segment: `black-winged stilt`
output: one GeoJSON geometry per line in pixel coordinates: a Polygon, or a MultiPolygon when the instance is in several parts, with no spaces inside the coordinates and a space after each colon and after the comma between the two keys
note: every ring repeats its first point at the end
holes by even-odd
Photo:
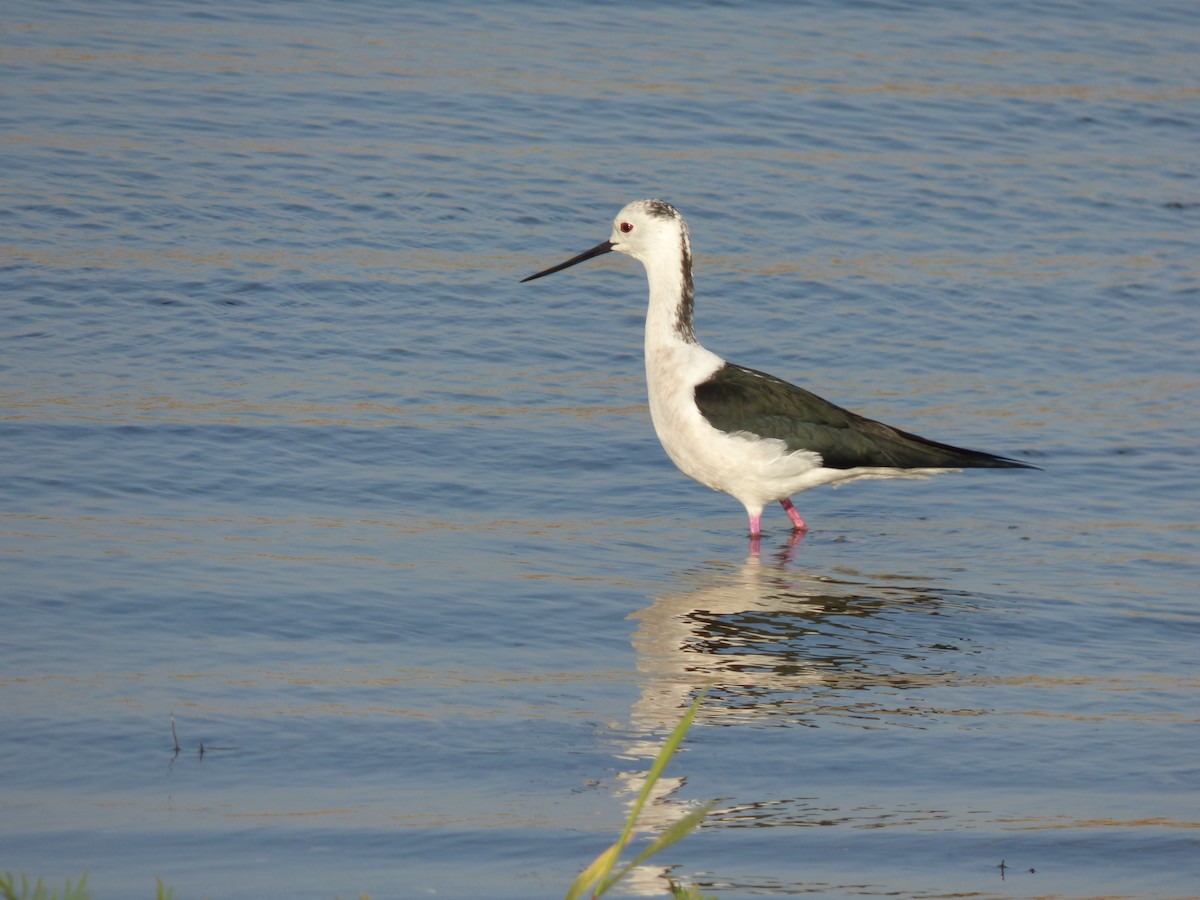
{"type": "Polygon", "coordinates": [[[1038,468],[1015,460],[932,441],[843,409],[797,386],[767,374],[727,362],[698,344],[693,327],[694,294],[689,230],[683,216],[669,203],[654,199],[630,202],[616,216],[610,238],[582,254],[521,280],[530,281],[615,250],[643,262],[650,286],[645,333],[645,361],[650,412],[658,437],[671,460],[688,476],[715,490],[730,494],[745,506],[753,539],[760,535],[763,505],[778,500],[798,533],[808,529],[789,497],[808,488],[865,478],[920,477],[967,468],[1038,468]]]}

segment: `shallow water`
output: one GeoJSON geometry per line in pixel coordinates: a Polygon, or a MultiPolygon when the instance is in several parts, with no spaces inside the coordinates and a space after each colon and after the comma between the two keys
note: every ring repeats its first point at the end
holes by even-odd
{"type": "Polygon", "coordinates": [[[668,875],[721,896],[1187,897],[1200,885],[1197,743],[1197,399],[1200,25],[1190,4],[779,4],[760,7],[494,4],[481,11],[371,4],[17,4],[0,29],[4,92],[0,456],[0,868],[59,880],[86,872],[97,899],[153,896],[155,875],[187,897],[554,897],[617,834],[651,756],[701,684],[714,686],[648,817],[661,825],[702,801],[717,803],[705,827],[634,873],[626,894],[662,895],[668,875]],[[922,482],[866,482],[797,498],[812,532],[793,544],[776,508],[759,557],[749,553],[740,506],[679,476],[659,449],[645,412],[640,350],[645,281],[637,264],[613,256],[526,286],[517,279],[602,241],[619,206],[643,195],[671,199],[693,227],[700,339],[727,357],[795,380],[833,400],[929,437],[1032,460],[1043,472],[974,472],[922,482]]]}

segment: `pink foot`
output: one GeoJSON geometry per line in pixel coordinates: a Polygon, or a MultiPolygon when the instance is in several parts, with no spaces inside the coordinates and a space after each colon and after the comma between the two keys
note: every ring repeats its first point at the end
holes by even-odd
{"type": "Polygon", "coordinates": [[[785,498],[779,501],[784,510],[792,522],[794,530],[804,532],[808,531],[808,526],[795,508],[790,499],[785,498]]]}

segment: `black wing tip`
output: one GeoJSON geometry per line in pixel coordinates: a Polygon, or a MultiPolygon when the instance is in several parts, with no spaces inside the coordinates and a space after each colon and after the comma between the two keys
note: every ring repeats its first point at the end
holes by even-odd
{"type": "Polygon", "coordinates": [[[1032,464],[1016,460],[1001,458],[994,467],[1001,468],[1026,469],[1036,471],[1045,471],[1042,467],[1032,464]]]}
{"type": "Polygon", "coordinates": [[[965,451],[970,456],[959,464],[966,468],[1002,468],[1025,469],[1044,471],[1041,467],[1034,464],[1011,458],[987,453],[980,451],[965,451]]]}

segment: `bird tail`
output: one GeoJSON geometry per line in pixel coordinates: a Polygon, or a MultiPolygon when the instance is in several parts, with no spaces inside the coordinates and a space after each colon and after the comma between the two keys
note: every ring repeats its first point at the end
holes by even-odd
{"type": "Polygon", "coordinates": [[[898,435],[904,438],[911,452],[912,463],[899,462],[899,466],[917,468],[935,465],[953,468],[1019,468],[1041,470],[1038,466],[1003,456],[942,443],[894,428],[898,435]]]}

